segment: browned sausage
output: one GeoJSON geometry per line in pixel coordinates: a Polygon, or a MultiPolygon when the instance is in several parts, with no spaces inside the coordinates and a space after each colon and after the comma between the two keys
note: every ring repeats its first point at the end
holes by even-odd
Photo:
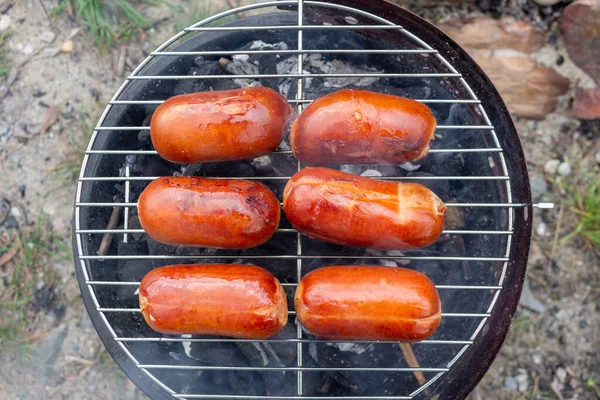
{"type": "Polygon", "coordinates": [[[431,280],[423,274],[413,270],[400,268],[376,266],[333,266],[318,269],[309,273],[300,281],[295,296],[295,308],[299,321],[315,336],[327,339],[413,341],[423,340],[431,335],[439,325],[441,317],[441,306],[438,292],[431,280]]]}
{"type": "Polygon", "coordinates": [[[433,137],[436,121],[430,109],[421,103],[406,98],[353,89],[344,89],[319,98],[313,102],[301,113],[292,126],[290,140],[293,153],[297,159],[310,164],[344,164],[359,163],[382,164],[400,164],[423,157],[429,152],[429,142],[433,137]]]}
{"type": "Polygon", "coordinates": [[[138,211],[140,223],[148,235],[158,242],[176,245],[223,248],[248,248],[260,245],[267,241],[276,231],[280,220],[280,202],[269,189],[258,182],[243,180],[214,179],[195,177],[162,177],[151,182],[144,190],[138,199],[138,211]]]}
{"type": "Polygon", "coordinates": [[[165,334],[195,334],[218,335],[252,339],[262,339],[272,336],[287,323],[287,300],[282,287],[277,279],[267,271],[260,267],[244,265],[216,264],[178,265],[164,267],[153,270],[144,277],[140,285],[139,296],[140,307],[146,321],[152,329],[165,334]]]}
{"type": "Polygon", "coordinates": [[[345,173],[332,169],[307,167],[297,173],[290,179],[285,188],[283,201],[285,214],[295,229],[311,237],[334,243],[348,246],[403,250],[424,247],[434,242],[440,235],[443,229],[446,206],[430,189],[418,184],[377,180],[345,173]]]}
{"type": "Polygon", "coordinates": [[[176,96],[167,100],[156,109],[151,120],[151,139],[155,149],[161,157],[176,163],[194,163],[252,158],[264,155],[274,150],[281,141],[292,111],[285,98],[271,89],[262,87],[222,91],[204,92],[176,96]]]}

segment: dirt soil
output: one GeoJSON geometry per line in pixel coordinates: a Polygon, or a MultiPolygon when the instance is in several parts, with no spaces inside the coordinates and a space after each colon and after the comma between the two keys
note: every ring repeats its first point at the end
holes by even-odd
{"type": "MultiPolygon", "coordinates": [[[[561,100],[558,110],[542,121],[515,120],[528,160],[535,201],[554,201],[557,205],[553,210],[535,211],[533,240],[526,279],[533,295],[545,309],[542,313],[520,306],[509,336],[494,364],[472,397],[476,399],[600,399],[591,382],[600,385],[600,266],[594,253],[577,236],[565,242],[559,239],[572,230],[577,219],[567,204],[569,196],[563,188],[566,183],[579,188],[599,178],[600,146],[600,121],[582,122],[571,117],[571,92],[561,100]],[[567,162],[572,170],[565,176],[545,171],[544,167],[551,158],[567,162]]],[[[8,17],[12,33],[6,45],[11,63],[18,73],[8,95],[0,101],[0,196],[9,199],[13,206],[20,205],[32,222],[43,212],[49,216],[53,232],[68,246],[71,232],[71,203],[74,196],[75,180],[68,177],[71,164],[76,164],[89,132],[81,120],[94,125],[102,109],[128,73],[155,47],[174,34],[177,17],[173,8],[144,6],[141,10],[157,25],[124,45],[117,45],[105,55],[100,55],[88,33],[76,22],[64,17],[54,18],[47,15],[58,2],[47,0],[17,0],[3,15],[8,17]],[[60,47],[71,39],[73,51],[60,51],[60,47]],[[125,55],[125,67],[120,68],[119,55],[125,55]]],[[[26,330],[29,356],[6,351],[0,354],[0,399],[139,399],[145,397],[124,375],[104,350],[82,304],[71,260],[53,257],[47,267],[58,277],[50,289],[54,294],[26,330]]],[[[452,7],[414,8],[434,20],[447,19],[448,13],[467,14],[480,6],[471,5],[454,11],[452,7]]],[[[565,56],[559,40],[543,51],[550,61],[565,56]]],[[[521,18],[540,17],[539,7],[527,6],[521,18]]],[[[507,11],[496,7],[487,11],[493,16],[507,11]]],[[[555,31],[552,19],[539,25],[555,31]]],[[[576,82],[581,72],[574,68],[572,82],[576,82]]],[[[10,210],[13,216],[22,218],[18,211],[10,210]]]]}

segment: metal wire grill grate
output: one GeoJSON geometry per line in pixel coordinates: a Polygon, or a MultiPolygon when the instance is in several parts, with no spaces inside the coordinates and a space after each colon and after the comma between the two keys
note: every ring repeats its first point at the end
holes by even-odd
{"type": "MultiPolygon", "coordinates": [[[[79,267],[95,308],[110,333],[111,339],[139,370],[175,398],[227,398],[326,399],[332,396],[306,395],[304,377],[317,372],[379,373],[426,374],[402,394],[377,393],[376,387],[370,395],[336,396],[351,399],[411,399],[425,391],[445,374],[474,342],[491,314],[503,288],[512,243],[514,210],[530,204],[514,202],[503,148],[482,104],[461,74],[436,50],[407,30],[371,13],[338,4],[298,0],[260,3],[221,13],[185,29],[154,51],[127,79],[111,100],[95,129],[86,153],[77,189],[75,208],[75,241],[79,267]],[[488,167],[465,174],[394,175],[383,167],[375,168],[382,179],[435,183],[492,184],[498,194],[476,193],[480,201],[455,201],[444,199],[449,207],[474,213],[479,209],[494,209],[493,229],[446,229],[443,234],[449,237],[490,237],[497,245],[493,254],[456,254],[444,251],[405,253],[384,252],[361,254],[330,251],[317,253],[314,243],[283,223],[275,237],[292,238],[292,251],[273,251],[197,253],[189,249],[178,249],[175,253],[153,254],[133,251],[127,254],[118,247],[107,253],[98,254],[101,235],[116,235],[113,241],[128,245],[131,235],[144,235],[144,230],[130,226],[137,204],[134,200],[143,186],[160,175],[147,175],[137,172],[127,157],[158,157],[153,149],[136,148],[127,140],[116,146],[103,146],[111,136],[147,131],[149,127],[131,119],[131,123],[115,126],[106,125],[107,116],[118,107],[151,107],[162,103],[165,99],[130,98],[126,95],[129,85],[191,80],[295,80],[296,90],[290,101],[299,113],[312,99],[305,87],[309,78],[327,80],[349,77],[358,78],[452,80],[451,86],[459,88],[452,98],[423,98],[417,100],[430,105],[459,105],[467,107],[479,123],[438,124],[436,134],[440,143],[459,143],[449,137],[474,132],[476,147],[432,147],[431,154],[466,158],[470,156],[484,157],[488,167]],[[154,267],[153,262],[170,263],[219,260],[254,263],[267,267],[270,262],[287,262],[290,269],[295,265],[295,283],[280,277],[287,292],[292,293],[307,269],[304,263],[344,260],[349,263],[371,260],[398,265],[417,262],[429,273],[441,262],[455,263],[472,272],[482,268],[489,268],[487,277],[455,282],[443,275],[434,280],[442,296],[442,324],[448,328],[431,339],[419,343],[420,348],[442,346],[446,349],[434,357],[425,349],[419,366],[337,366],[305,365],[307,346],[325,343],[304,333],[299,324],[295,326],[293,336],[269,339],[269,343],[289,344],[295,348],[295,364],[288,366],[209,365],[178,361],[151,363],[149,355],[156,347],[144,348],[145,344],[175,345],[201,343],[228,343],[257,342],[243,339],[175,337],[152,332],[144,327],[136,300],[136,289],[143,274],[137,269],[126,278],[118,272],[106,272],[138,260],[154,267]],[[286,371],[296,375],[295,393],[283,395],[259,395],[239,393],[190,392],[184,387],[173,387],[170,369],[182,373],[198,373],[204,371],[258,371],[264,373],[286,371]],[[156,75],[148,74],[149,68],[158,59],[237,55],[296,57],[296,71],[284,73],[246,73],[181,75],[177,73],[156,75]],[[307,73],[307,57],[312,54],[381,57],[423,57],[438,70],[404,72],[307,73]],[[253,34],[264,32],[292,31],[295,35],[295,49],[249,49],[171,50],[193,35],[217,34],[229,32],[253,34]],[[312,48],[303,34],[323,31],[391,32],[411,44],[411,48],[369,49],[312,48]],[[294,15],[295,24],[239,26],[208,26],[227,17],[250,11],[264,11],[285,8],[276,12],[294,15]],[[83,196],[84,191],[95,185],[122,184],[123,196],[117,201],[105,201],[107,195],[83,196]],[[345,24],[315,24],[314,17],[321,9],[335,12],[344,18],[345,24]],[[110,211],[122,212],[121,227],[98,227],[97,219],[107,226],[110,211]],[[466,297],[482,301],[457,307],[456,293],[471,293],[466,297]],[[133,328],[122,328],[133,321],[133,328]]],[[[293,172],[303,167],[291,156],[289,148],[282,146],[270,156],[280,159],[286,174],[274,169],[263,175],[246,177],[240,174],[216,176],[231,179],[249,178],[273,186],[277,194],[293,172]]],[[[377,346],[394,345],[388,342],[357,341],[353,343],[377,346]]]]}

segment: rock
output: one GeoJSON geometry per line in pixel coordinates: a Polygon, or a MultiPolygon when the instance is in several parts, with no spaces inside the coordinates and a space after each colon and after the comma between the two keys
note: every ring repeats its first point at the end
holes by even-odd
{"type": "Polygon", "coordinates": [[[10,16],[6,14],[1,16],[0,17],[0,32],[8,30],[11,26],[12,24],[12,20],[10,16]]]}
{"type": "Polygon", "coordinates": [[[528,375],[527,370],[520,368],[518,370],[519,374],[515,378],[517,382],[519,392],[527,392],[528,388],[528,375]]]}
{"type": "Polygon", "coordinates": [[[539,198],[539,197],[547,191],[547,186],[546,181],[544,177],[540,175],[533,175],[530,180],[532,198],[535,199],[539,198]]]}
{"type": "Polygon", "coordinates": [[[54,32],[50,31],[44,31],[41,35],[40,37],[43,42],[46,43],[50,44],[54,42],[56,38],[56,34],[54,32]]]}
{"type": "Polygon", "coordinates": [[[534,354],[532,357],[532,360],[534,364],[539,365],[542,363],[542,356],[538,354],[534,354]]]}
{"type": "Polygon", "coordinates": [[[570,165],[568,163],[564,162],[563,162],[558,166],[557,173],[560,175],[565,177],[569,175],[570,174],[572,170],[570,165]]]}
{"type": "Polygon", "coordinates": [[[594,158],[597,164],[600,164],[600,151],[599,151],[595,153],[594,158]]]}
{"type": "Polygon", "coordinates": [[[595,82],[600,83],[600,44],[600,7],[594,5],[595,0],[578,0],[565,8],[560,18],[559,27],[564,40],[565,46],[570,57],[576,65],[589,75],[595,82]]]}
{"type": "Polygon", "coordinates": [[[62,324],[50,330],[50,333],[41,340],[33,358],[35,363],[40,367],[44,367],[53,364],[56,354],[60,351],[68,331],[68,325],[62,324]]]}
{"type": "Polygon", "coordinates": [[[513,391],[517,391],[518,387],[518,385],[517,380],[513,377],[506,377],[504,381],[504,386],[509,390],[513,391]]]}
{"type": "Polygon", "coordinates": [[[545,307],[539,300],[535,298],[529,286],[528,279],[527,281],[527,277],[524,282],[523,289],[519,303],[520,306],[525,307],[533,311],[541,314],[545,311],[545,307]]]}
{"type": "Polygon", "coordinates": [[[31,44],[27,44],[23,46],[22,51],[25,55],[29,55],[33,53],[35,49],[34,48],[31,44]]]}
{"type": "Polygon", "coordinates": [[[571,82],[551,68],[542,65],[524,56],[486,50],[471,50],[471,55],[492,81],[498,90],[512,113],[519,116],[534,119],[542,119],[555,109],[558,97],[565,94],[569,88],[571,82]]]}
{"type": "Polygon", "coordinates": [[[555,175],[560,164],[560,160],[556,159],[551,159],[546,162],[544,166],[544,170],[547,174],[551,175],[555,175]]]}
{"type": "Polygon", "coordinates": [[[437,25],[464,48],[478,49],[503,48],[513,49],[521,52],[530,53],[539,50],[544,44],[545,33],[536,31],[532,25],[521,21],[513,22],[508,22],[487,17],[481,16],[477,16],[452,21],[437,25]]]}
{"type": "Polygon", "coordinates": [[[589,89],[577,88],[574,97],[573,110],[575,117],[583,119],[600,119],[600,86],[595,88],[589,89]]]}

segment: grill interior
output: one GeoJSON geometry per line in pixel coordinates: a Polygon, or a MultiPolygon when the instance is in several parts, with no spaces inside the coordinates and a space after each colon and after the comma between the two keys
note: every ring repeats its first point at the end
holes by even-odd
{"type": "Polygon", "coordinates": [[[406,28],[370,12],[339,4],[310,1],[284,1],[263,3],[226,12],[189,27],[152,53],[127,79],[110,102],[92,135],[78,184],[74,216],[76,268],[86,306],[108,350],[130,377],[153,398],[329,398],[408,399],[449,392],[451,373],[465,373],[464,364],[485,347],[490,327],[504,337],[509,326],[491,323],[495,305],[505,297],[518,297],[522,276],[508,267],[524,266],[529,236],[530,196],[527,188],[513,195],[510,186],[528,184],[518,140],[509,120],[501,120],[501,129],[495,128],[485,111],[505,112],[502,104],[482,102],[474,93],[492,88],[470,86],[465,71],[457,71],[450,60],[406,28]],[[429,156],[417,163],[405,165],[348,165],[335,168],[375,178],[418,182],[429,187],[448,204],[447,226],[440,240],[423,250],[398,252],[350,248],[314,241],[293,231],[284,214],[277,234],[262,247],[244,250],[203,249],[159,244],[146,236],[137,219],[136,201],[143,188],[157,176],[182,175],[253,179],[264,183],[281,199],[286,180],[303,166],[292,155],[286,138],[274,153],[253,160],[178,166],[161,159],[151,147],[148,128],[150,118],[157,105],[173,95],[198,91],[232,89],[251,85],[269,86],[285,95],[298,112],[315,98],[342,88],[360,88],[409,97],[428,104],[439,122],[429,156]],[[318,267],[336,264],[366,264],[399,266],[419,270],[434,280],[442,300],[442,323],[432,338],[412,345],[387,342],[358,341],[348,342],[317,340],[299,326],[293,317],[293,294],[300,277],[318,267]],[[212,263],[250,263],[269,269],[281,281],[288,296],[290,315],[288,325],[274,338],[264,341],[224,338],[161,335],[147,327],[139,310],[137,291],[141,278],[154,267],[178,263],[212,263]],[[510,246],[516,233],[526,248],[510,246]],[[516,273],[516,281],[506,288],[506,274],[516,273]],[[517,147],[514,154],[506,151],[507,142],[517,147]],[[515,220],[524,230],[515,233],[515,220]],[[239,18],[222,24],[229,15],[239,18]],[[515,184],[514,173],[524,181],[515,184]]]}

